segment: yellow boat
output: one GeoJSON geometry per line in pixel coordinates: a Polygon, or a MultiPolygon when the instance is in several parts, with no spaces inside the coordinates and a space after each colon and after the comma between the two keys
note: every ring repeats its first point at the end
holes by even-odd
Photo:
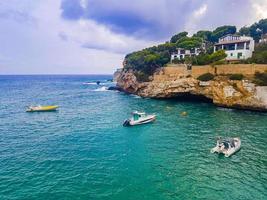
{"type": "Polygon", "coordinates": [[[56,105],[51,105],[47,106],[31,106],[25,111],[28,112],[40,112],[53,111],[57,111],[55,110],[59,107],[56,105]]]}

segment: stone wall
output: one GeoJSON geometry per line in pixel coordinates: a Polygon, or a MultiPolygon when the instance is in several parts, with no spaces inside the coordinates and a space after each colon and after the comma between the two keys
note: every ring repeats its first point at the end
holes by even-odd
{"type": "Polygon", "coordinates": [[[267,65],[255,64],[230,64],[228,65],[221,65],[215,66],[217,69],[217,74],[221,75],[222,74],[234,74],[239,73],[245,75],[254,75],[256,71],[260,72],[263,72],[267,70],[267,65]]]}
{"type": "Polygon", "coordinates": [[[171,75],[175,76],[188,75],[188,74],[192,75],[192,77],[196,78],[201,75],[206,73],[210,73],[220,75],[234,74],[253,75],[257,72],[262,72],[267,71],[267,64],[232,64],[212,66],[208,65],[202,66],[192,66],[192,70],[188,71],[185,65],[177,64],[178,65],[172,64],[164,68],[163,71],[164,74],[169,76],[171,75]]]}

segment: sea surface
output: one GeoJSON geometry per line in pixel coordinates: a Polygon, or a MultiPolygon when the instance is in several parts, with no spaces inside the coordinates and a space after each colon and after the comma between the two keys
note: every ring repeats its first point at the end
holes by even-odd
{"type": "Polygon", "coordinates": [[[260,200],[267,199],[267,114],[218,108],[211,104],[176,100],[158,100],[143,98],[114,91],[106,91],[107,87],[115,84],[108,81],[112,76],[82,76],[49,75],[45,76],[0,76],[0,200],[29,200],[36,199],[41,200],[60,199],[73,200],[77,199],[100,200],[154,200],[221,199],[260,200]],[[239,136],[242,141],[242,149],[230,158],[210,153],[210,149],[216,145],[216,136],[239,136]],[[156,123],[132,127],[123,127],[122,122],[135,110],[158,114],[156,123]],[[56,105],[60,106],[58,112],[36,113],[25,113],[27,105],[56,105]],[[179,114],[185,111],[189,114],[186,117],[179,114]],[[101,85],[96,85],[95,81],[101,81],[101,85]]]}

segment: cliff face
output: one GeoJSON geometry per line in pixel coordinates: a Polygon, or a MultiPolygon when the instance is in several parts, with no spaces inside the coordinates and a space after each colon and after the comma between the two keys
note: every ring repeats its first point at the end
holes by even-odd
{"type": "Polygon", "coordinates": [[[151,82],[139,83],[137,79],[132,71],[121,72],[117,79],[117,86],[126,92],[138,95],[143,97],[158,98],[173,98],[191,95],[190,96],[197,99],[200,97],[210,101],[219,106],[234,108],[263,111],[267,111],[267,87],[263,86],[257,86],[249,81],[248,80],[238,81],[233,81],[225,79],[223,76],[218,76],[212,81],[206,82],[202,82],[188,75],[170,74],[166,75],[163,70],[161,70],[151,78],[151,82]]]}

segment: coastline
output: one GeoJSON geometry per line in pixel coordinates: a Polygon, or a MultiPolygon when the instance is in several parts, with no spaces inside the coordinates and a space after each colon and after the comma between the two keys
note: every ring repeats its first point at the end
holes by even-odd
{"type": "MultiPolygon", "coordinates": [[[[267,86],[259,86],[254,83],[251,78],[245,78],[242,80],[230,80],[227,78],[229,69],[233,71],[227,64],[226,67],[220,66],[220,70],[226,72],[224,73],[216,74],[214,80],[203,82],[205,81],[199,81],[196,77],[208,69],[195,67],[189,71],[183,66],[169,67],[162,68],[148,78],[151,80],[144,82],[139,82],[133,70],[123,70],[118,74],[117,72],[116,76],[117,86],[119,90],[130,94],[134,94],[142,97],[146,97],[158,99],[183,98],[190,95],[192,99],[201,102],[208,100],[215,105],[219,107],[232,108],[242,110],[247,110],[263,112],[267,112],[267,86]],[[191,72],[195,70],[196,71],[196,75],[191,72]]],[[[242,67],[235,65],[236,71],[235,73],[240,71],[247,77],[249,77],[260,69],[264,72],[267,68],[267,65],[256,66],[248,65],[242,65],[242,67]],[[248,68],[248,70],[244,70],[244,66],[248,68]]],[[[216,69],[216,67],[211,67],[207,70],[216,69]]]]}

